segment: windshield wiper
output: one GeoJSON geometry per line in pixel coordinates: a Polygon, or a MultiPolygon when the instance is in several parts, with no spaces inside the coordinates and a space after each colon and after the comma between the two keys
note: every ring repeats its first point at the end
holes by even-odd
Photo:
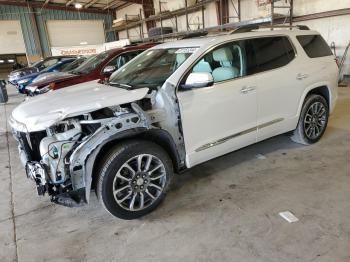
{"type": "Polygon", "coordinates": [[[72,70],[71,73],[75,75],[82,75],[83,73],[78,71],[72,70]]]}

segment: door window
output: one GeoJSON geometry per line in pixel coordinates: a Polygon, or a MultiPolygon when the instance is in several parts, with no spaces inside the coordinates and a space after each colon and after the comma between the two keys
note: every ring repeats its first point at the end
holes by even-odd
{"type": "Polygon", "coordinates": [[[190,72],[204,72],[211,73],[213,77],[215,83],[228,80],[234,79],[246,75],[247,68],[246,61],[246,53],[244,45],[244,41],[236,41],[218,47],[204,56],[200,61],[196,63],[190,72]]]}
{"type": "Polygon", "coordinates": [[[255,52],[255,57],[256,66],[252,73],[257,73],[266,71],[278,68],[286,65],[292,61],[295,57],[294,49],[287,37],[265,37],[263,38],[259,38],[250,40],[255,52]]]}

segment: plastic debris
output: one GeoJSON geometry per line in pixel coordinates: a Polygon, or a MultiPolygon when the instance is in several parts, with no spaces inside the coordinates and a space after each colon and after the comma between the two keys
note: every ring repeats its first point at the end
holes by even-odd
{"type": "Polygon", "coordinates": [[[261,154],[257,154],[256,157],[256,158],[261,160],[265,160],[267,158],[265,156],[261,154]]]}
{"type": "Polygon", "coordinates": [[[299,219],[293,214],[289,211],[283,211],[285,212],[280,212],[279,215],[284,219],[290,223],[293,223],[299,221],[299,219]]]}

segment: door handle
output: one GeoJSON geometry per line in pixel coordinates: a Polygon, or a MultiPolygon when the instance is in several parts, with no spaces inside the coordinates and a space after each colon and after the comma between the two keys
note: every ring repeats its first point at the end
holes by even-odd
{"type": "Polygon", "coordinates": [[[302,79],[308,78],[308,76],[310,75],[306,74],[299,73],[296,78],[299,80],[304,80],[302,79]]]}
{"type": "Polygon", "coordinates": [[[253,86],[246,86],[241,89],[241,93],[246,94],[250,92],[255,90],[255,87],[253,86]]]}

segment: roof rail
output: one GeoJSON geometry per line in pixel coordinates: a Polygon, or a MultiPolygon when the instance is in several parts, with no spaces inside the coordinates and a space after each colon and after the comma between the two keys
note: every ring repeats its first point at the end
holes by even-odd
{"type": "Polygon", "coordinates": [[[254,30],[269,28],[269,29],[273,30],[276,28],[298,29],[301,30],[310,30],[310,28],[308,26],[304,25],[298,25],[294,26],[286,25],[245,25],[247,26],[243,26],[239,27],[231,32],[230,34],[232,34],[250,32],[254,30]]]}
{"type": "Polygon", "coordinates": [[[181,39],[187,39],[191,38],[204,36],[208,35],[208,31],[204,31],[200,32],[197,32],[189,33],[182,37],[181,39]]]}

